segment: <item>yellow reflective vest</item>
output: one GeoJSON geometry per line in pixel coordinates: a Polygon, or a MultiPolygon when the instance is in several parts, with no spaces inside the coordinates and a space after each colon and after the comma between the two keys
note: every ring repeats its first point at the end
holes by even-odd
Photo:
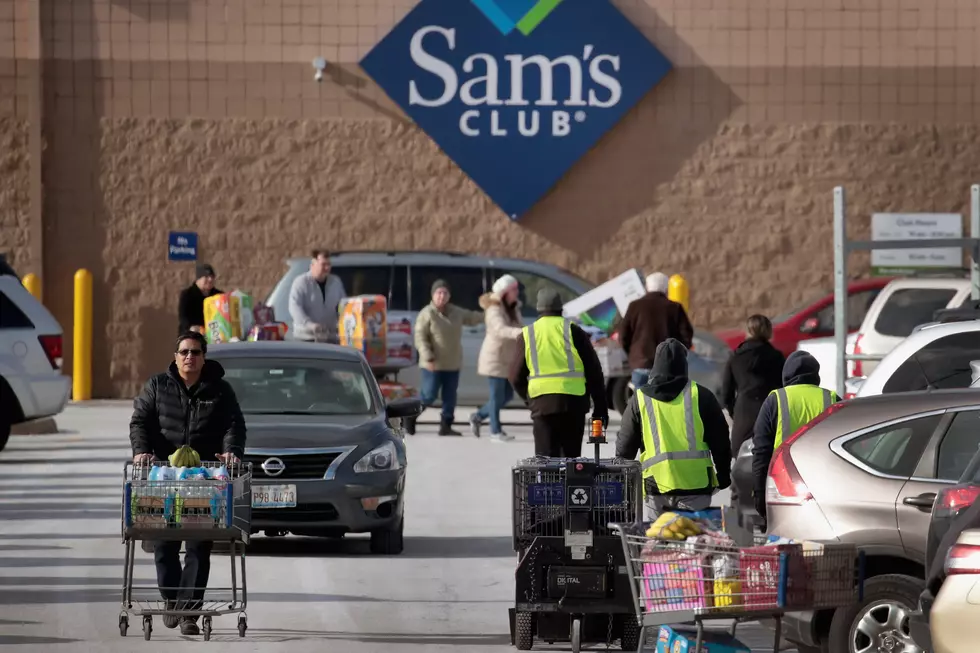
{"type": "Polygon", "coordinates": [[[653,478],[659,491],[663,493],[679,490],[696,490],[718,486],[709,448],[704,440],[704,428],[699,411],[697,383],[689,382],[683,391],[670,402],[657,401],[639,390],[636,395],[641,419],[644,451],[640,455],[643,478],[653,478]]]}
{"type": "Polygon", "coordinates": [[[573,343],[571,331],[571,321],[559,316],[544,316],[523,329],[526,363],[529,371],[528,384],[528,396],[532,398],[549,394],[563,394],[583,397],[586,393],[586,383],[583,363],[573,343]]]}
{"type": "Polygon", "coordinates": [[[774,450],[780,446],[784,438],[801,428],[839,400],[838,396],[833,392],[811,384],[798,384],[784,387],[771,392],[777,399],[777,416],[776,433],[774,443],[774,450]]]}

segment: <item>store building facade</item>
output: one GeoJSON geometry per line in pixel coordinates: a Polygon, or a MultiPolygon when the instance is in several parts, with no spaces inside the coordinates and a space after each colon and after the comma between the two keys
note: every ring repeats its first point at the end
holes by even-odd
{"type": "MultiPolygon", "coordinates": [[[[177,294],[193,278],[193,264],[167,261],[169,232],[196,232],[200,257],[217,267],[220,286],[265,295],[284,271],[283,261],[317,245],[335,249],[442,250],[547,261],[600,283],[630,267],[684,274],[690,282],[694,320],[705,329],[734,325],[752,312],[779,313],[832,288],[832,186],[848,187],[852,236],[867,236],[871,212],[967,212],[970,184],[980,181],[980,4],[955,1],[609,0],[609,9],[626,21],[583,13],[581,0],[556,2],[550,15],[534,15],[534,2],[495,0],[514,24],[503,26],[483,0],[453,0],[457,8],[430,19],[416,0],[6,0],[0,3],[0,249],[19,272],[41,275],[45,302],[70,334],[73,273],[84,266],[95,279],[94,396],[131,396],[145,377],[165,366],[175,333],[177,294]],[[586,77],[579,107],[543,106],[539,127],[554,129],[553,113],[568,108],[570,140],[513,145],[512,161],[534,161],[523,185],[507,151],[488,140],[494,127],[521,134],[533,125],[508,86],[494,106],[486,81],[466,87],[481,113],[465,123],[458,105],[465,81],[486,71],[486,57],[464,71],[462,58],[483,51],[504,65],[506,52],[532,56],[536,38],[551,62],[563,47],[577,58],[586,77]],[[446,114],[422,114],[446,86],[431,66],[413,77],[410,37],[425,23],[455,29],[456,49],[437,32],[424,45],[461,75],[446,114]],[[589,66],[603,54],[597,69],[622,82],[619,105],[607,112],[614,93],[589,66]],[[463,126],[480,128],[488,153],[482,159],[463,126]],[[386,46],[413,13],[424,20],[386,46]],[[407,84],[418,81],[414,105],[407,84]],[[626,33],[634,28],[650,49],[626,33]],[[321,82],[312,62],[322,57],[321,82]],[[476,28],[477,8],[487,23],[476,28]]],[[[574,98],[564,63],[554,69],[559,104],[574,98]]],[[[855,259],[851,269],[866,271],[867,260],[855,259]]]]}

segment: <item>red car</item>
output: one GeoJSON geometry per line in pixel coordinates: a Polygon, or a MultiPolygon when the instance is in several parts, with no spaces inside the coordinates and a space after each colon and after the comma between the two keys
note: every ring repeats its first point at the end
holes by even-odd
{"type": "MultiPolygon", "coordinates": [[[[832,293],[809,303],[791,312],[772,318],[773,326],[772,344],[786,356],[796,350],[799,343],[804,340],[823,337],[832,337],[834,333],[834,297],[832,293]]],[[[848,287],[848,326],[849,334],[855,332],[859,329],[870,306],[879,293],[893,278],[877,277],[851,282],[848,287]]],[[[729,329],[715,334],[735,350],[745,339],[744,329],[729,329]]]]}

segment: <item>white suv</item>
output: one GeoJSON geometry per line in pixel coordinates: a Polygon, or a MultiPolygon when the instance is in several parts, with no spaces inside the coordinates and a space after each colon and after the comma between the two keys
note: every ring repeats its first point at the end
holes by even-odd
{"type": "MultiPolygon", "coordinates": [[[[867,313],[856,338],[853,353],[884,357],[913,332],[917,326],[933,322],[935,310],[960,307],[970,297],[971,284],[969,279],[936,277],[932,278],[902,278],[892,281],[878,294],[867,313]]],[[[879,363],[875,361],[857,361],[849,365],[849,377],[869,376],[879,363]]]]}
{"type": "Polygon", "coordinates": [[[9,266],[0,259],[0,451],[6,445],[12,426],[27,421],[52,416],[62,411],[69,397],[70,378],[62,374],[63,330],[48,310],[27,291],[9,266]]]}

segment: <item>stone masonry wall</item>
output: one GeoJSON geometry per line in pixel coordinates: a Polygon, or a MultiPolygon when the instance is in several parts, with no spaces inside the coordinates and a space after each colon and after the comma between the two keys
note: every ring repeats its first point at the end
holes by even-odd
{"type": "Polygon", "coordinates": [[[0,117],[0,241],[0,254],[5,254],[15,270],[26,270],[30,263],[29,143],[28,125],[26,121],[11,117],[0,117]]]}

